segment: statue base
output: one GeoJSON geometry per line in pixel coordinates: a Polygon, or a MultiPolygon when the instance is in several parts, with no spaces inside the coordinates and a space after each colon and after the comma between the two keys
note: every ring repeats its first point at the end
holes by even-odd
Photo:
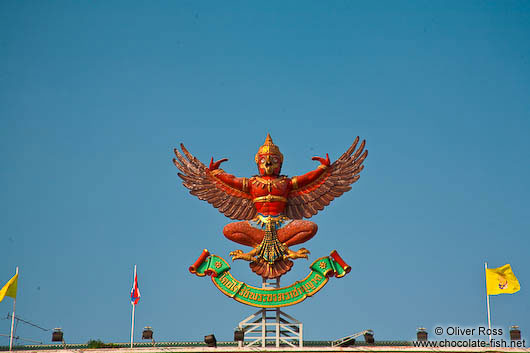
{"type": "MultiPolygon", "coordinates": [[[[244,339],[238,342],[238,347],[266,347],[267,343],[272,344],[277,348],[281,346],[299,347],[303,347],[303,324],[280,309],[279,306],[274,308],[263,308],[241,321],[237,328],[244,333],[244,339]]],[[[280,277],[273,280],[262,279],[262,289],[276,289],[280,288],[280,277]]]]}

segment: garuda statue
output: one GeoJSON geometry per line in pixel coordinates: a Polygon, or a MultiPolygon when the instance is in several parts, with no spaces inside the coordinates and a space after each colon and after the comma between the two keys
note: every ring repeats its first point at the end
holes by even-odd
{"type": "Polygon", "coordinates": [[[304,248],[294,251],[289,247],[306,242],[316,234],[318,228],[316,224],[302,218],[309,218],[318,213],[335,198],[350,190],[350,185],[359,179],[367,153],[364,139],[356,150],[359,136],[346,152],[335,162],[330,164],[330,158],[312,157],[321,164],[314,170],[300,176],[288,177],[280,174],[284,157],[268,134],[265,141],[254,157],[260,174],[249,178],[236,177],[219,168],[224,159],[214,162],[212,157],[208,168],[195,157],[181,144],[182,153],[175,149],[176,159],[172,160],[180,171],[179,176],[192,195],[208,202],[229,218],[241,221],[228,224],[222,229],[225,237],[240,244],[252,247],[252,250],[246,253],[238,249],[230,253],[232,260],[240,259],[249,261],[251,270],[264,278],[277,278],[290,270],[293,265],[292,259],[307,258],[309,251],[304,248]]]}

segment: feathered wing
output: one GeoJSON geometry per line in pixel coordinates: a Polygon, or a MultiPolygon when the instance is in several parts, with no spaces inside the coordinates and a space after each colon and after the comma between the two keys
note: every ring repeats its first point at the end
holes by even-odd
{"type": "Polygon", "coordinates": [[[180,171],[178,175],[183,181],[183,185],[190,190],[190,194],[208,202],[229,218],[236,220],[252,220],[256,215],[256,211],[250,194],[236,189],[225,183],[213,175],[206,166],[195,157],[181,144],[182,153],[175,149],[174,150],[176,157],[173,161],[175,165],[180,171]]]}
{"type": "Polygon", "coordinates": [[[365,140],[362,141],[358,149],[355,150],[360,137],[357,137],[354,142],[346,152],[336,161],[314,182],[304,187],[291,191],[289,195],[286,210],[287,217],[294,219],[310,218],[315,215],[331,202],[335,198],[340,196],[351,189],[351,184],[357,181],[360,177],[359,173],[363,170],[364,166],[362,164],[368,154],[368,150],[364,150],[365,140]]]}

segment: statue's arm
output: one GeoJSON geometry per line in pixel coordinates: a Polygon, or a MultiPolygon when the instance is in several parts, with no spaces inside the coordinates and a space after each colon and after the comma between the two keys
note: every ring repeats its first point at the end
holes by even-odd
{"type": "Polygon", "coordinates": [[[249,192],[249,184],[247,178],[240,178],[225,172],[223,169],[219,168],[220,164],[228,160],[229,159],[222,159],[216,162],[213,162],[213,156],[208,169],[210,171],[211,175],[220,180],[231,187],[244,192],[249,192]]]}
{"type": "Polygon", "coordinates": [[[291,179],[291,186],[293,190],[304,187],[310,184],[319,179],[320,176],[325,173],[325,172],[330,166],[330,162],[328,154],[326,154],[326,158],[316,157],[311,158],[321,163],[316,169],[305,174],[300,176],[296,176],[291,179]]]}

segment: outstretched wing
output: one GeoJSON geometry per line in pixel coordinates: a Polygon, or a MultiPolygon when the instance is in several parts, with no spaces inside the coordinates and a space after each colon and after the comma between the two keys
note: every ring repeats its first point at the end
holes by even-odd
{"type": "Polygon", "coordinates": [[[176,167],[182,172],[177,174],[183,181],[183,185],[190,190],[190,194],[197,196],[199,199],[204,200],[211,204],[227,217],[237,220],[252,220],[256,215],[256,211],[250,194],[233,188],[214,176],[206,166],[195,157],[189,153],[182,143],[181,145],[182,153],[175,148],[174,151],[177,158],[172,160],[176,167]]]}
{"type": "Polygon", "coordinates": [[[310,218],[315,215],[331,202],[335,198],[340,196],[351,189],[351,184],[357,181],[360,177],[359,173],[363,170],[364,166],[362,164],[369,151],[364,150],[365,140],[363,140],[358,149],[355,150],[360,137],[357,137],[354,142],[346,152],[336,161],[314,182],[302,188],[291,191],[289,195],[286,210],[287,217],[294,219],[310,218]]]}

